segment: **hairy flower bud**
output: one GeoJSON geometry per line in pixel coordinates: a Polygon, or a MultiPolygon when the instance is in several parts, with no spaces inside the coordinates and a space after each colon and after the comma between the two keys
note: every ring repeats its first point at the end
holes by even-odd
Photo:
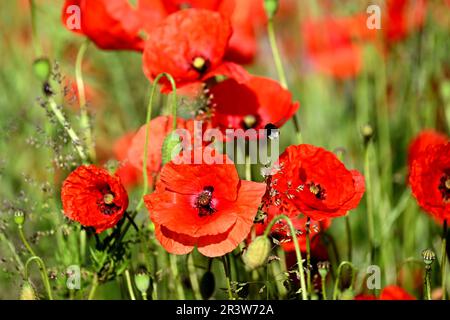
{"type": "Polygon", "coordinates": [[[38,300],[38,299],[33,288],[29,282],[27,280],[22,286],[22,288],[20,294],[20,300],[38,300]]]}
{"type": "Polygon", "coordinates": [[[51,66],[50,61],[46,58],[39,58],[34,61],[33,66],[33,70],[36,77],[42,82],[47,82],[50,76],[51,70],[51,66]]]}
{"type": "Polygon", "coordinates": [[[162,147],[162,161],[163,165],[171,161],[173,156],[181,151],[181,148],[180,137],[175,131],[170,133],[169,133],[164,140],[162,147]]]}
{"type": "Polygon", "coordinates": [[[260,236],[255,238],[248,247],[246,251],[243,255],[243,260],[246,265],[250,269],[255,269],[265,264],[269,255],[271,248],[271,243],[268,237],[264,236],[260,236]]]}
{"type": "Polygon", "coordinates": [[[207,300],[213,295],[215,288],[215,279],[214,275],[211,271],[207,271],[202,277],[201,279],[200,286],[200,291],[203,299],[207,300]]]}
{"type": "Polygon", "coordinates": [[[134,279],[136,287],[142,294],[145,294],[147,291],[149,287],[150,283],[150,278],[146,270],[142,270],[135,275],[134,279]]]}

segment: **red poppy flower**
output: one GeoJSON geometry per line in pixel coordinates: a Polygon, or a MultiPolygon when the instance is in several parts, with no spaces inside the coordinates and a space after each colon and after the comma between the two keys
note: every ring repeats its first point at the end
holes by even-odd
{"type": "Polygon", "coordinates": [[[328,17],[320,20],[309,20],[304,22],[302,26],[302,32],[305,44],[306,55],[316,69],[325,74],[342,79],[353,77],[360,72],[362,65],[362,52],[361,47],[353,42],[351,29],[348,29],[348,22],[343,23],[337,19],[332,17],[328,17]]]}
{"type": "Polygon", "coordinates": [[[413,194],[420,206],[427,212],[440,221],[450,218],[450,142],[443,144],[434,144],[427,147],[424,152],[420,153],[413,162],[410,169],[410,175],[409,180],[413,194]]]}
{"type": "Polygon", "coordinates": [[[128,152],[131,146],[135,133],[131,132],[126,134],[116,141],[114,145],[113,150],[115,158],[119,161],[119,165],[115,173],[119,177],[126,188],[131,188],[135,186],[140,182],[142,175],[141,170],[137,168],[131,164],[128,158],[128,152]]]}
{"type": "MultiPolygon", "coordinates": [[[[146,45],[143,57],[144,72],[150,80],[154,80],[157,75],[163,72],[171,74],[174,78],[178,87],[194,83],[203,82],[217,75],[222,75],[244,82],[248,77],[246,71],[238,65],[223,60],[232,31],[229,21],[219,13],[202,9],[187,9],[175,13],[169,16],[156,27],[152,29],[151,36],[146,45]]],[[[165,90],[169,89],[168,82],[162,79],[165,90]]]]}
{"type": "Polygon", "coordinates": [[[391,286],[386,286],[382,291],[380,295],[380,300],[416,300],[416,298],[411,295],[402,288],[394,285],[389,285],[391,286]]]}
{"type": "Polygon", "coordinates": [[[272,176],[271,186],[273,190],[275,205],[285,202],[291,204],[300,212],[314,220],[319,221],[326,219],[345,215],[348,211],[357,207],[365,190],[364,177],[356,170],[347,170],[342,162],[332,153],[322,148],[305,144],[288,147],[278,160],[279,170],[272,176]]]}
{"type": "Polygon", "coordinates": [[[376,296],[367,294],[360,294],[355,296],[354,300],[377,300],[376,296]]]}
{"type": "Polygon", "coordinates": [[[144,46],[144,40],[138,36],[142,25],[140,17],[127,0],[98,0],[94,1],[84,0],[66,0],[63,7],[62,16],[62,22],[69,30],[89,37],[99,48],[107,50],[110,49],[114,50],[121,49],[142,51],[144,46]],[[76,7],[80,11],[72,10],[76,7]],[[79,17],[76,16],[79,12],[79,17]]]}
{"type": "Polygon", "coordinates": [[[256,129],[254,130],[264,129],[267,124],[271,124],[280,127],[290,119],[295,114],[299,107],[299,102],[292,103],[292,94],[277,82],[268,78],[252,76],[248,81],[240,84],[233,79],[228,79],[219,83],[211,88],[211,103],[214,108],[214,115],[212,119],[213,127],[218,127],[224,131],[229,128],[238,129],[256,129]]]}
{"type": "Polygon", "coordinates": [[[61,195],[64,212],[67,217],[78,222],[83,226],[95,228],[96,232],[100,233],[109,228],[114,227],[124,214],[128,206],[128,196],[118,176],[112,176],[105,170],[92,165],[88,166],[80,166],[69,175],[64,182],[62,188],[61,195]]]}
{"type": "Polygon", "coordinates": [[[397,41],[403,39],[411,32],[419,28],[424,24],[426,13],[426,0],[388,0],[386,4],[386,22],[385,33],[386,37],[389,42],[397,41]]]}
{"type": "Polygon", "coordinates": [[[421,153],[425,151],[428,146],[433,145],[439,144],[443,144],[449,141],[448,136],[433,130],[424,130],[418,134],[411,143],[408,150],[408,164],[411,168],[412,163],[421,153]]]}
{"type": "MultiPolygon", "coordinates": [[[[170,162],[163,167],[155,192],[144,197],[151,219],[155,225],[155,236],[167,251],[174,254],[188,254],[196,246],[203,255],[210,257],[221,256],[234,250],[247,236],[251,228],[263,195],[266,189],[265,184],[248,181],[241,181],[233,164],[176,164],[170,162]]],[[[228,160],[223,156],[224,162],[228,160]]]]}

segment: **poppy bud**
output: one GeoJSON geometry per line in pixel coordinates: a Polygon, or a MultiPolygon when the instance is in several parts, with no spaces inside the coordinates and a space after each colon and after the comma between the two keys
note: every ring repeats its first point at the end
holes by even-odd
{"type": "Polygon", "coordinates": [[[202,276],[200,286],[200,291],[203,299],[207,300],[213,295],[215,288],[215,279],[214,274],[210,271],[208,271],[202,276]]]}
{"type": "Polygon", "coordinates": [[[22,227],[24,223],[25,219],[24,212],[19,210],[15,212],[14,217],[14,222],[20,227],[22,227]]]}
{"type": "Polygon", "coordinates": [[[33,70],[36,77],[42,82],[46,82],[48,79],[50,75],[51,71],[51,66],[50,61],[46,58],[39,58],[34,61],[33,66],[33,70]]]}
{"type": "Polygon", "coordinates": [[[328,273],[330,267],[330,263],[328,261],[324,261],[322,262],[318,262],[317,265],[318,271],[322,279],[325,279],[328,273]]]}
{"type": "Polygon", "coordinates": [[[264,7],[267,15],[269,19],[272,19],[275,15],[278,10],[279,5],[279,1],[277,0],[264,0],[264,7]]]}
{"type": "Polygon", "coordinates": [[[142,294],[146,294],[150,284],[150,278],[146,270],[142,270],[135,275],[134,279],[136,287],[141,293],[142,294]]]}
{"type": "Polygon", "coordinates": [[[427,266],[431,266],[431,265],[434,261],[436,259],[436,255],[432,249],[427,249],[423,251],[422,250],[422,255],[424,262],[427,266]]]}
{"type": "Polygon", "coordinates": [[[169,133],[164,140],[162,147],[162,163],[163,165],[171,161],[174,154],[178,154],[181,150],[180,137],[174,130],[173,132],[169,133]],[[176,153],[173,152],[176,151],[176,153]]]}
{"type": "Polygon", "coordinates": [[[362,137],[363,135],[364,143],[366,144],[372,139],[374,132],[373,127],[369,124],[364,124],[366,125],[362,126],[361,131],[362,137]]]}
{"type": "Polygon", "coordinates": [[[342,292],[340,296],[340,300],[354,300],[355,295],[352,289],[348,288],[342,292]]]}
{"type": "Polygon", "coordinates": [[[22,288],[20,294],[20,300],[37,300],[37,297],[33,288],[29,282],[27,280],[22,286],[22,288]]]}
{"type": "Polygon", "coordinates": [[[264,236],[259,236],[251,242],[246,251],[243,255],[243,260],[247,267],[251,269],[255,269],[261,266],[266,263],[268,257],[271,249],[271,243],[268,237],[264,236]]]}

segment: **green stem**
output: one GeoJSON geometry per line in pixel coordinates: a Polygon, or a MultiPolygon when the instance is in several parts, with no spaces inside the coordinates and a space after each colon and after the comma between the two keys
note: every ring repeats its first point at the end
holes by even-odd
{"type": "Polygon", "coordinates": [[[446,300],[446,277],[447,279],[446,272],[446,264],[447,266],[446,260],[447,262],[446,245],[447,234],[448,232],[447,219],[444,220],[443,229],[442,241],[441,254],[441,273],[442,273],[441,277],[442,285],[441,285],[443,293],[442,294],[442,300],[446,300]]]}
{"type": "Polygon", "coordinates": [[[125,272],[125,276],[127,287],[130,297],[131,300],[136,300],[136,298],[133,289],[132,285],[131,280],[130,274],[128,269],[126,269],[125,272]]]}
{"type": "Polygon", "coordinates": [[[178,269],[177,260],[177,256],[173,255],[174,254],[169,254],[170,266],[173,278],[177,292],[177,296],[179,300],[185,300],[185,297],[183,288],[180,282],[178,269]]]}
{"type": "Polygon", "coordinates": [[[90,123],[89,116],[87,108],[85,92],[85,88],[82,73],[82,68],[83,58],[86,51],[90,42],[87,38],[82,44],[78,52],[76,59],[75,70],[75,74],[77,86],[78,95],[80,110],[80,125],[81,129],[84,133],[86,138],[86,144],[89,156],[91,161],[95,163],[96,156],[95,147],[93,138],[92,133],[92,129],[90,123]]]}
{"type": "Polygon", "coordinates": [[[23,231],[23,226],[19,225],[21,226],[18,226],[19,234],[22,241],[26,248],[32,256],[37,256],[37,255],[32,248],[27,240],[23,231]]]}
{"type": "Polygon", "coordinates": [[[33,0],[29,0],[31,16],[31,23],[32,33],[33,45],[36,57],[40,57],[42,54],[42,49],[39,41],[38,40],[37,31],[36,20],[36,8],[35,1],[33,0]]]}
{"type": "MultiPolygon", "coordinates": [[[[281,85],[286,89],[288,89],[288,84],[286,74],[283,65],[281,57],[276,39],[276,35],[274,27],[273,19],[272,18],[267,21],[267,29],[268,37],[271,49],[274,62],[281,85]]],[[[299,122],[297,118],[297,113],[292,118],[296,133],[297,137],[297,141],[300,145],[303,139],[302,138],[300,126],[299,122]]]]}
{"type": "Polygon", "coordinates": [[[47,270],[45,264],[41,258],[35,255],[26,260],[24,271],[24,276],[27,281],[29,277],[29,273],[28,271],[29,265],[32,261],[36,261],[38,265],[40,271],[41,277],[47,292],[49,300],[53,300],[53,299],[50,282],[48,276],[47,270]]]}
{"type": "Polygon", "coordinates": [[[333,294],[333,300],[337,300],[337,297],[339,290],[340,292],[339,287],[341,275],[342,270],[343,266],[347,265],[351,267],[352,271],[351,285],[350,288],[353,284],[354,277],[355,275],[354,268],[352,263],[347,261],[343,261],[338,267],[336,279],[333,294]]]}
{"type": "Polygon", "coordinates": [[[94,275],[94,277],[92,283],[91,289],[88,296],[88,300],[93,300],[94,296],[96,292],[96,290],[98,286],[98,276],[96,272],[94,275]]]}
{"type": "Polygon", "coordinates": [[[311,220],[308,216],[306,224],[306,256],[307,254],[306,261],[307,282],[308,293],[311,297],[312,292],[311,273],[310,267],[311,265],[311,248],[310,241],[311,243],[310,236],[310,228],[311,220]]]}
{"type": "Polygon", "coordinates": [[[247,153],[246,157],[245,166],[245,178],[246,180],[251,181],[252,177],[251,168],[251,162],[250,157],[247,153]]]}
{"type": "Polygon", "coordinates": [[[226,258],[226,256],[223,256],[222,259],[223,264],[225,272],[227,288],[228,295],[228,299],[230,300],[234,300],[232,291],[231,286],[231,280],[230,267],[226,258]]]}
{"type": "Polygon", "coordinates": [[[281,215],[274,217],[264,231],[264,236],[268,236],[273,226],[277,221],[282,220],[286,221],[289,227],[292,239],[294,243],[295,251],[297,260],[297,264],[299,273],[301,290],[302,298],[304,300],[308,300],[307,292],[306,288],[304,271],[303,266],[303,262],[299,245],[296,233],[296,230],[291,221],[290,218],[285,215],[281,215]]]}
{"type": "Polygon", "coordinates": [[[372,263],[374,258],[374,219],[373,214],[372,183],[371,179],[370,154],[369,149],[370,151],[370,141],[365,147],[364,173],[365,177],[366,187],[366,194],[365,192],[366,199],[367,215],[368,223],[367,221],[368,229],[368,233],[370,249],[370,258],[369,263],[372,263]]]}
{"type": "Polygon", "coordinates": [[[322,277],[321,280],[322,294],[323,300],[327,300],[326,285],[326,278],[324,277],[322,277]]]}
{"type": "Polygon", "coordinates": [[[428,300],[432,300],[431,297],[431,266],[427,265],[426,268],[425,278],[426,294],[426,299],[428,300]]]}
{"type": "Polygon", "coordinates": [[[352,240],[351,229],[350,218],[347,214],[347,216],[345,216],[345,223],[347,238],[348,260],[348,261],[352,261],[352,240]]]}
{"type": "Polygon", "coordinates": [[[160,73],[155,79],[152,86],[151,91],[149,102],[147,107],[146,124],[146,134],[144,147],[143,162],[142,166],[143,176],[143,190],[142,195],[136,209],[136,213],[140,210],[144,202],[143,201],[144,196],[148,193],[148,176],[147,167],[148,153],[148,149],[150,130],[150,124],[154,97],[156,90],[158,82],[164,77],[168,79],[171,84],[172,88],[172,93],[174,96],[172,108],[173,118],[174,120],[173,125],[174,131],[176,128],[176,117],[177,109],[176,90],[176,86],[175,81],[171,75],[166,73],[160,73]]]}
{"type": "Polygon", "coordinates": [[[53,98],[49,98],[48,101],[50,108],[50,109],[60,124],[64,129],[72,141],[73,144],[83,163],[86,164],[87,162],[87,157],[81,144],[81,142],[78,136],[71,126],[69,122],[68,122],[58,106],[57,105],[53,98]]]}
{"type": "Polygon", "coordinates": [[[202,300],[197,274],[194,263],[194,260],[193,253],[192,253],[188,255],[188,260],[187,267],[188,265],[189,276],[195,300],[202,300]]]}

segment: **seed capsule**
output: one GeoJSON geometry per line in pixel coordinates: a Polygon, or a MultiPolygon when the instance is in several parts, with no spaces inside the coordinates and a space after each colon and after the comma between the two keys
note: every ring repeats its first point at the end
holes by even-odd
{"type": "Polygon", "coordinates": [[[423,251],[422,252],[422,256],[425,264],[427,265],[431,265],[434,261],[436,259],[436,255],[432,249],[427,249],[423,251]]]}

